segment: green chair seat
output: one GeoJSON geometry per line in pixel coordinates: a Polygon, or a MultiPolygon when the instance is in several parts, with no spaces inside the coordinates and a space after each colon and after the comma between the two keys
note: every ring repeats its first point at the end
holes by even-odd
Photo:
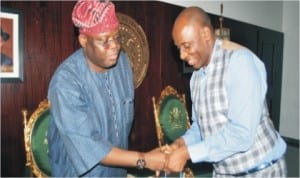
{"type": "Polygon", "coordinates": [[[50,110],[48,109],[41,113],[39,117],[36,121],[33,127],[31,137],[31,149],[34,160],[39,169],[46,174],[50,176],[51,174],[51,168],[48,157],[48,148],[47,133],[49,121],[50,114],[50,110]]]}
{"type": "Polygon", "coordinates": [[[184,104],[176,97],[172,95],[170,95],[165,97],[160,106],[160,116],[159,114],[161,128],[164,134],[164,143],[171,143],[176,139],[184,134],[188,127],[187,122],[186,122],[188,117],[184,104]]]}

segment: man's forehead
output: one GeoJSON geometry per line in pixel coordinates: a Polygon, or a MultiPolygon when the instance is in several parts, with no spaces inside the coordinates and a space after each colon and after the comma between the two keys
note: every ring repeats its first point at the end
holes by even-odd
{"type": "Polygon", "coordinates": [[[194,38],[196,34],[197,34],[196,29],[189,25],[185,26],[182,26],[175,31],[174,30],[173,37],[173,38],[179,41],[188,41],[194,38]]]}
{"type": "Polygon", "coordinates": [[[94,38],[104,38],[114,36],[119,34],[119,30],[117,29],[115,30],[114,30],[107,32],[92,34],[88,34],[87,36],[94,38]]]}

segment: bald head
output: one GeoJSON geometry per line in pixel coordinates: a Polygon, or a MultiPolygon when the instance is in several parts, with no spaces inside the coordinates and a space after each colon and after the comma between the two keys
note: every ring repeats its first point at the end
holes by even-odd
{"type": "Polygon", "coordinates": [[[185,8],[178,16],[175,21],[174,26],[180,25],[181,26],[190,25],[194,25],[203,27],[204,26],[209,27],[212,31],[213,29],[209,16],[208,16],[204,10],[198,7],[187,7],[189,8],[185,8]]]}
{"type": "Polygon", "coordinates": [[[213,49],[215,38],[213,27],[212,27],[209,16],[205,12],[205,11],[198,7],[188,7],[181,12],[176,19],[173,26],[172,35],[174,43],[180,51],[180,58],[185,61],[186,61],[195,69],[199,69],[199,68],[207,65],[210,59],[211,53],[213,49]]]}

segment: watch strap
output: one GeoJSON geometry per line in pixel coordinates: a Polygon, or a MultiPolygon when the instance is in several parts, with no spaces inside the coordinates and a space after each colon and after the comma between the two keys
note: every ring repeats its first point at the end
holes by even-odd
{"type": "Polygon", "coordinates": [[[136,163],[137,169],[142,170],[145,168],[146,164],[146,162],[143,154],[141,153],[140,152],[136,163]]]}

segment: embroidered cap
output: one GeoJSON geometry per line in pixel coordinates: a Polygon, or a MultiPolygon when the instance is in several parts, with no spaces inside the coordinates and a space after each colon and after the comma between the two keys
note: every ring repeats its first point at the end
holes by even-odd
{"type": "Polygon", "coordinates": [[[93,34],[107,32],[119,28],[119,21],[116,15],[115,11],[115,7],[113,3],[108,1],[103,2],[98,0],[79,0],[76,4],[73,9],[72,16],[72,20],[75,26],[79,28],[79,32],[82,34],[93,34]]]}

